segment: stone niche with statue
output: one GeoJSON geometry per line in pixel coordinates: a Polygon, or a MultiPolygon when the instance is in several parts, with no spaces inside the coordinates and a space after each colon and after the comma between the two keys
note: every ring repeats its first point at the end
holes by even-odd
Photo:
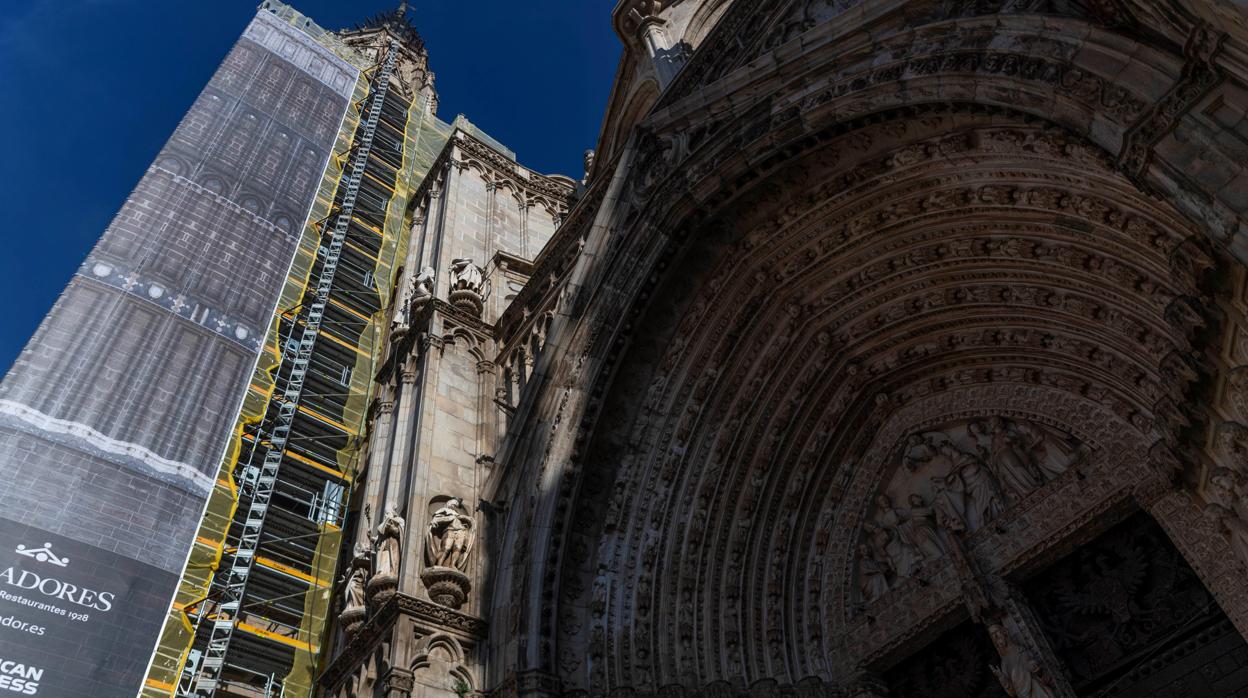
{"type": "Polygon", "coordinates": [[[909,433],[895,453],[892,475],[869,505],[857,551],[860,599],[870,602],[884,595],[900,579],[913,577],[947,555],[955,536],[969,535],[992,523],[995,518],[1061,476],[1086,457],[1087,449],[1075,438],[1053,427],[1020,419],[995,416],[949,423],[937,429],[909,433]]]}

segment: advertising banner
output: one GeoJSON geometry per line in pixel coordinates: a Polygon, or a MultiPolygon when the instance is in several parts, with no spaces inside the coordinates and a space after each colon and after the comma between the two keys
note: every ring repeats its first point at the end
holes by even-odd
{"type": "Polygon", "coordinates": [[[0,519],[0,696],[17,695],[49,697],[133,695],[146,662],[151,639],[161,623],[174,575],[128,558],[5,519],[0,519]]]}

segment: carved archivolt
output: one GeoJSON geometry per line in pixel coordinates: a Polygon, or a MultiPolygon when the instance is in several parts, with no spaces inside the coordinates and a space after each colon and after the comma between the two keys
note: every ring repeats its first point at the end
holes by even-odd
{"type": "MultiPolygon", "coordinates": [[[[604,263],[576,267],[567,306],[579,314],[547,342],[555,348],[524,431],[508,445],[516,466],[500,585],[501,631],[530,637],[524,655],[586,692],[657,691],[664,686],[746,686],[765,679],[794,685],[807,676],[847,687],[859,665],[890,661],[965,605],[949,547],[955,535],[969,558],[995,576],[1026,575],[1081,536],[1144,504],[1185,518],[1191,511],[1171,502],[1169,471],[1157,465],[1199,421],[1187,396],[1200,379],[1207,247],[1189,244],[1209,237],[1168,202],[1141,192],[1105,148],[1137,120],[1154,94],[1072,63],[1078,40],[1052,32],[1022,41],[1036,19],[1022,16],[943,24],[925,33],[898,28],[888,66],[851,54],[828,61],[827,83],[777,87],[772,102],[669,130],[649,121],[586,245],[604,263]],[[1043,94],[1063,127],[1021,116],[1043,94]],[[1089,112],[1104,117],[1096,133],[1073,116],[1089,112]]],[[[1209,519],[1178,548],[1200,559],[1231,546],[1209,519]]],[[[1229,585],[1222,566],[1192,563],[1202,573],[1229,585]]],[[[1150,70],[1172,79],[1180,70],[1172,56],[1150,70]]],[[[672,89],[699,72],[697,55],[672,89]]]]}

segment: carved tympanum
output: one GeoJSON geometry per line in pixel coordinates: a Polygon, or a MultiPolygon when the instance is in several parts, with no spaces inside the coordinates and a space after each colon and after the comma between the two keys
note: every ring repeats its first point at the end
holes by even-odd
{"type": "Polygon", "coordinates": [[[883,594],[896,579],[915,576],[924,566],[945,556],[949,548],[948,536],[974,532],[1048,482],[1067,471],[1084,450],[1076,439],[1054,428],[1023,420],[994,417],[968,420],[932,430],[908,434],[898,451],[895,473],[875,499],[863,524],[863,542],[858,549],[859,590],[864,600],[871,601],[883,594]]]}

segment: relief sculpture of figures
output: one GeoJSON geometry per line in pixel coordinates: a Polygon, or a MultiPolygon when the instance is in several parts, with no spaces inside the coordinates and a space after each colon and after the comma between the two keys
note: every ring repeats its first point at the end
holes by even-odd
{"type": "Polygon", "coordinates": [[[960,533],[966,531],[967,527],[965,516],[966,509],[963,485],[960,476],[956,473],[951,473],[946,477],[937,476],[930,479],[934,493],[933,506],[937,523],[944,529],[953,533],[960,533]]]}
{"type": "Polygon", "coordinates": [[[1039,444],[1026,442],[1020,434],[1011,434],[1004,420],[999,417],[992,417],[985,423],[976,421],[968,425],[968,433],[976,440],[986,436],[989,443],[987,459],[991,469],[1002,486],[1009,501],[1014,502],[1020,500],[1040,485],[1042,481],[1038,474],[1033,471],[1031,451],[1039,444]]]}
{"type": "Polygon", "coordinates": [[[951,459],[953,469],[960,477],[965,489],[966,505],[966,521],[969,530],[973,531],[990,521],[1004,510],[999,484],[991,471],[978,457],[954,447],[946,442],[939,447],[941,454],[951,459]]]}
{"type": "Polygon", "coordinates": [[[879,495],[876,500],[878,510],[875,525],[888,532],[889,538],[886,550],[898,577],[911,577],[923,563],[923,555],[908,534],[910,531],[907,510],[893,507],[888,495],[879,495]]]}
{"type": "Polygon", "coordinates": [[[988,629],[991,639],[1001,658],[1000,665],[990,667],[1007,694],[1013,698],[1056,698],[1056,693],[1042,677],[1039,662],[1015,642],[1005,627],[999,624],[991,624],[988,629]]]}
{"type": "Polygon", "coordinates": [[[936,526],[935,513],[932,507],[926,505],[921,494],[911,494],[908,499],[910,507],[907,521],[902,524],[902,532],[928,561],[943,557],[946,549],[945,544],[942,540],[936,526]]]}
{"type": "Polygon", "coordinates": [[[863,599],[867,601],[872,601],[883,595],[889,588],[889,577],[891,570],[888,563],[877,558],[870,546],[864,543],[859,545],[858,549],[859,563],[859,586],[863,599]]]}
{"type": "MultiPolygon", "coordinates": [[[[890,481],[874,495],[868,515],[862,524],[863,547],[858,548],[859,590],[866,601],[876,598],[890,587],[892,580],[915,576],[923,566],[946,557],[955,536],[972,534],[1054,478],[1066,472],[1086,451],[1075,438],[1040,424],[998,416],[987,416],[907,434],[898,447],[890,481]]],[[[1231,518],[1222,525],[1228,530],[1236,529],[1238,519],[1231,518]]],[[[1248,525],[1244,525],[1245,538],[1248,542],[1248,525]]]]}
{"type": "Polygon", "coordinates": [[[462,571],[466,568],[468,556],[472,549],[475,536],[473,529],[473,519],[463,511],[462,501],[458,499],[450,499],[434,513],[430,522],[426,542],[427,565],[452,568],[462,571]]]}

